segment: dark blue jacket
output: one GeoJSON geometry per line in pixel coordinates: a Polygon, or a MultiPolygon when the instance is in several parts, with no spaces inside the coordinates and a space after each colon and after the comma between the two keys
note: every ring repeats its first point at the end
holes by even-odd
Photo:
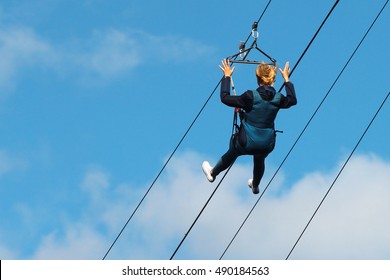
{"type": "MultiPolygon", "coordinates": [[[[225,77],[222,79],[221,86],[220,97],[222,102],[226,105],[232,107],[241,108],[248,112],[252,110],[253,102],[253,91],[249,90],[242,94],[243,95],[235,96],[230,95],[230,77],[225,77]]],[[[278,108],[285,109],[297,104],[297,100],[293,83],[289,82],[285,84],[286,96],[282,95],[280,102],[277,106],[278,108]]],[[[270,86],[262,86],[257,88],[257,91],[260,93],[264,100],[272,100],[276,92],[274,88],[270,86]]]]}
{"type": "Polygon", "coordinates": [[[221,89],[221,101],[228,106],[244,109],[241,115],[241,124],[239,136],[237,140],[241,147],[249,154],[258,154],[262,153],[267,154],[273,150],[275,143],[274,121],[280,108],[288,108],[297,104],[294,86],[291,82],[285,84],[287,96],[285,96],[275,91],[274,87],[270,86],[260,86],[255,91],[247,90],[244,94],[237,96],[230,95],[230,78],[222,78],[221,89]]]}

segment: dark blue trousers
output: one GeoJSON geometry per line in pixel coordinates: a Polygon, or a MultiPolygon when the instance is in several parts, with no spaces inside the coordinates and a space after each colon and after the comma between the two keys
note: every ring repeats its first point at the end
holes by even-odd
{"type": "Polygon", "coordinates": [[[253,155],[253,186],[255,187],[259,185],[262,178],[264,174],[265,168],[265,158],[268,156],[269,152],[261,152],[254,154],[248,152],[245,148],[241,146],[235,138],[232,138],[229,147],[228,151],[221,157],[213,169],[212,173],[214,177],[215,177],[223,171],[227,169],[231,164],[233,164],[238,157],[244,155],[253,155]]]}

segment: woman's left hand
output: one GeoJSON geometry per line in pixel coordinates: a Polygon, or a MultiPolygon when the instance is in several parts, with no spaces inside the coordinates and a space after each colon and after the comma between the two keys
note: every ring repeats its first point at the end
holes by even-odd
{"type": "Polygon", "coordinates": [[[230,62],[228,59],[224,59],[223,61],[222,59],[222,67],[221,65],[219,66],[220,68],[223,72],[225,77],[231,77],[234,71],[235,67],[232,67],[231,69],[230,62]]]}
{"type": "Polygon", "coordinates": [[[286,83],[290,81],[289,78],[290,71],[289,62],[286,62],[285,66],[283,70],[280,67],[279,70],[284,79],[286,83]]]}

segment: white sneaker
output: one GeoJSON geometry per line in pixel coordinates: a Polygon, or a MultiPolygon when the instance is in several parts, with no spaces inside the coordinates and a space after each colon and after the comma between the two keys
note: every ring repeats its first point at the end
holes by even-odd
{"type": "Polygon", "coordinates": [[[249,179],[248,181],[248,185],[252,190],[253,194],[258,194],[259,192],[259,187],[253,187],[253,179],[249,179]]]}
{"type": "Polygon", "coordinates": [[[211,175],[212,168],[208,161],[204,161],[202,164],[202,169],[207,178],[209,182],[213,182],[215,179],[216,178],[211,175]]]}

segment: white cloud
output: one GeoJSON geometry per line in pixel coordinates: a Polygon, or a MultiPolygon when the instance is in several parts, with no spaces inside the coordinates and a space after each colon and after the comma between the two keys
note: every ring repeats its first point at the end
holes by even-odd
{"type": "Polygon", "coordinates": [[[85,259],[98,259],[102,253],[105,245],[104,238],[95,230],[87,225],[79,224],[74,224],[66,228],[65,234],[60,234],[57,232],[52,232],[44,237],[40,246],[33,257],[35,259],[74,259],[78,260],[85,259]]]}
{"type": "Polygon", "coordinates": [[[135,30],[129,30],[125,31],[113,29],[102,31],[95,31],[92,38],[89,42],[83,42],[80,44],[87,44],[87,52],[76,52],[70,55],[78,64],[86,70],[101,77],[109,78],[124,74],[141,65],[154,65],[161,62],[168,63],[181,63],[191,61],[200,57],[205,56],[214,49],[202,43],[189,38],[171,35],[157,35],[135,30]]]}
{"type": "Polygon", "coordinates": [[[0,176],[13,171],[13,170],[22,168],[26,166],[26,161],[9,154],[10,153],[4,150],[0,150],[0,176]]]}
{"type": "Polygon", "coordinates": [[[194,60],[200,57],[204,56],[216,50],[212,47],[187,37],[176,36],[172,35],[161,35],[159,36],[138,31],[129,33],[135,38],[138,38],[140,45],[139,44],[138,54],[142,56],[144,60],[148,60],[149,62],[154,63],[157,61],[166,61],[180,63],[194,60]]]}
{"type": "Polygon", "coordinates": [[[26,66],[47,64],[53,57],[53,51],[51,46],[37,35],[34,31],[28,28],[1,28],[0,33],[0,86],[8,86],[10,82],[12,82],[19,70],[26,66]]]}
{"type": "MultiPolygon", "coordinates": [[[[388,259],[390,255],[390,227],[388,220],[390,193],[390,163],[374,155],[360,155],[352,158],[294,251],[290,258],[307,259],[388,259]]],[[[216,186],[208,183],[199,167],[203,159],[199,154],[188,152],[176,156],[151,191],[109,254],[107,259],[168,259],[176,248],[216,186]]],[[[109,179],[112,175],[96,168],[87,171],[80,185],[89,198],[76,219],[66,218],[61,220],[55,230],[45,235],[32,258],[57,259],[101,259],[138,203],[148,186],[136,188],[127,183],[113,185],[109,179]]],[[[333,171],[325,174],[318,172],[311,173],[289,187],[283,194],[273,195],[272,189],[288,184],[284,179],[275,180],[276,185],[271,185],[269,193],[264,196],[225,255],[224,259],[284,259],[289,252],[338,172],[339,166],[333,171]]],[[[251,173],[251,165],[242,165],[238,159],[174,258],[205,259],[218,259],[257,199],[245,184],[251,173]]],[[[270,176],[273,168],[268,165],[266,176],[270,176]]],[[[263,188],[268,180],[264,179],[263,188]]]]}
{"type": "Polygon", "coordinates": [[[101,170],[95,168],[88,171],[85,176],[81,185],[81,189],[88,192],[94,204],[95,203],[100,203],[104,198],[101,196],[104,192],[109,186],[109,177],[107,173],[101,170]]]}
{"type": "MultiPolygon", "coordinates": [[[[0,229],[0,241],[1,239],[0,248],[0,259],[3,260],[5,259],[10,260],[18,259],[19,257],[19,248],[14,248],[12,244],[9,242],[4,241],[10,239],[8,238],[10,233],[9,232],[8,233],[4,222],[2,219],[2,226],[0,229]]],[[[14,231],[10,234],[15,235],[14,231]]]]}
{"type": "MultiPolygon", "coordinates": [[[[342,174],[294,251],[290,258],[309,259],[363,259],[390,258],[390,251],[386,248],[390,248],[390,226],[388,222],[390,191],[389,185],[390,175],[390,164],[373,155],[362,155],[353,157],[342,174]]],[[[226,255],[226,258],[239,258],[282,259],[286,257],[301,233],[334,179],[339,170],[338,166],[335,171],[328,174],[310,173],[294,185],[290,192],[281,197],[268,197],[261,201],[230,250],[226,255]]],[[[225,238],[224,234],[220,234],[220,238],[225,238]]]]}
{"type": "Polygon", "coordinates": [[[121,184],[117,186],[112,186],[110,182],[110,175],[105,171],[97,167],[90,167],[86,172],[80,184],[81,194],[87,194],[87,199],[86,204],[77,210],[76,219],[72,218],[64,212],[61,212],[57,225],[52,226],[53,230],[44,234],[34,253],[30,258],[37,259],[101,259],[108,249],[115,236],[118,232],[118,228],[122,227],[126,219],[126,215],[135,203],[134,195],[139,193],[133,190],[128,184],[121,184]]]}
{"type": "MultiPolygon", "coordinates": [[[[390,164],[374,155],[361,155],[353,157],[336,183],[313,223],[292,257],[301,258],[328,258],[375,259],[380,258],[389,259],[390,255],[390,224],[387,219],[390,208],[390,164]]],[[[324,175],[326,181],[330,182],[337,175],[333,174],[324,175]]],[[[326,189],[331,184],[326,184],[326,189]]]]}
{"type": "Polygon", "coordinates": [[[87,53],[80,52],[76,52],[73,57],[86,69],[94,72],[100,76],[105,77],[111,77],[128,71],[134,68],[140,64],[140,53],[141,49],[140,42],[124,33],[117,30],[111,30],[104,32],[95,32],[92,45],[87,53]]]}
{"type": "Polygon", "coordinates": [[[125,31],[113,29],[95,31],[90,37],[82,38],[67,38],[62,42],[54,42],[48,38],[43,38],[36,31],[26,27],[4,27],[0,32],[0,87],[11,86],[20,72],[27,67],[37,68],[42,67],[60,73],[70,75],[77,75],[79,79],[111,79],[128,73],[140,65],[145,64],[153,65],[157,62],[168,62],[183,63],[206,55],[214,49],[190,38],[171,35],[156,35],[134,30],[125,31]]]}
{"type": "MultiPolygon", "coordinates": [[[[290,258],[327,259],[350,259],[390,258],[390,239],[390,226],[387,220],[390,209],[389,200],[390,163],[385,162],[374,155],[354,157],[337,183],[290,258]]],[[[296,183],[290,191],[281,196],[265,195],[226,254],[225,258],[264,259],[281,259],[285,258],[336,175],[338,168],[330,174],[312,173],[296,183]]],[[[145,241],[144,252],[151,252],[150,258],[168,258],[188,229],[216,185],[207,183],[199,167],[202,159],[193,154],[186,154],[174,160],[164,181],[159,183],[146,202],[133,230],[139,230],[145,241]]],[[[257,198],[252,195],[245,182],[250,174],[251,167],[236,163],[184,243],[177,257],[206,259],[219,258],[257,198]]]]}
{"type": "Polygon", "coordinates": [[[11,250],[8,246],[2,245],[0,245],[0,255],[2,260],[6,259],[8,260],[17,259],[17,253],[11,250]]]}

